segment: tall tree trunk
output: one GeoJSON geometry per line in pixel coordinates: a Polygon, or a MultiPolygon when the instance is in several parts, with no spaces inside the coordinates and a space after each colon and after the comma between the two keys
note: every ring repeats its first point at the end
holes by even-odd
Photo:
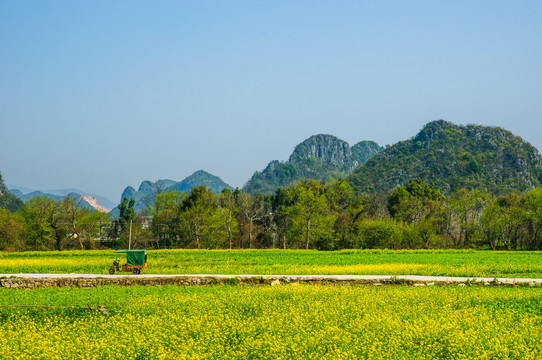
{"type": "Polygon", "coordinates": [[[249,218],[249,248],[252,248],[252,232],[253,222],[253,218],[249,218]]]}
{"type": "Polygon", "coordinates": [[[199,233],[198,227],[196,226],[194,227],[195,231],[195,237],[198,250],[199,249],[201,249],[199,233]]]}
{"type": "Polygon", "coordinates": [[[232,248],[232,239],[231,224],[228,224],[227,229],[228,235],[229,245],[230,251],[232,248]]]}
{"type": "Polygon", "coordinates": [[[311,221],[309,218],[307,223],[306,240],[306,247],[307,251],[309,249],[310,237],[310,231],[311,221]]]}

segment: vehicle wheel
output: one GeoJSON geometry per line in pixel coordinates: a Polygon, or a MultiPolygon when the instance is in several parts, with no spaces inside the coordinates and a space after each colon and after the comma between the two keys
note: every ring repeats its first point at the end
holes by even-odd
{"type": "Polygon", "coordinates": [[[115,268],[114,267],[110,267],[109,270],[109,274],[114,274],[115,272],[115,268]]]}
{"type": "Polygon", "coordinates": [[[140,274],[140,269],[136,268],[135,267],[132,271],[133,272],[131,273],[135,275],[140,274]]]}

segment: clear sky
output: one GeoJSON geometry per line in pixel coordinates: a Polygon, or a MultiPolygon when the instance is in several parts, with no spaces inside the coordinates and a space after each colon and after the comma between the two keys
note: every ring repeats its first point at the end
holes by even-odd
{"type": "Polygon", "coordinates": [[[0,1],[0,170],[7,183],[38,189],[78,188],[119,201],[124,187],[146,180],[170,179],[181,180],[200,168],[214,174],[231,185],[241,187],[256,170],[262,170],[270,160],[286,160],[296,145],[313,134],[328,133],[351,143],[369,139],[384,145],[413,137],[429,120],[444,119],[457,124],[479,124],[505,127],[542,150],[542,0],[434,1],[317,1],[71,1],[0,1]]]}

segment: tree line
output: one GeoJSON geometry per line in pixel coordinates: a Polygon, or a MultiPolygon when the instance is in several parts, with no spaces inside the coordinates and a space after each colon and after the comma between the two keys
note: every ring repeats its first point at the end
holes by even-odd
{"type": "Polygon", "coordinates": [[[108,216],[96,210],[81,206],[82,201],[68,197],[58,201],[45,197],[36,197],[26,201],[17,212],[11,213],[6,209],[0,208],[0,250],[12,251],[35,250],[91,249],[96,247],[95,238],[99,237],[100,229],[106,229],[100,225],[109,223],[108,216]]]}
{"type": "Polygon", "coordinates": [[[225,189],[217,195],[204,186],[195,187],[189,193],[167,192],[158,193],[143,214],[135,214],[133,200],[126,199],[119,205],[120,219],[110,222],[105,214],[79,206],[76,200],[68,198],[56,202],[46,198],[35,198],[29,201],[15,214],[0,208],[0,250],[88,249],[106,246],[126,247],[130,240],[133,247],[218,249],[265,248],[334,250],[358,248],[422,249],[427,248],[471,248],[501,250],[542,250],[542,187],[522,193],[512,193],[502,196],[494,196],[486,191],[462,189],[446,197],[432,185],[416,178],[388,193],[356,195],[346,180],[328,182],[304,180],[289,188],[279,188],[272,196],[250,195],[239,190],[225,189]]]}

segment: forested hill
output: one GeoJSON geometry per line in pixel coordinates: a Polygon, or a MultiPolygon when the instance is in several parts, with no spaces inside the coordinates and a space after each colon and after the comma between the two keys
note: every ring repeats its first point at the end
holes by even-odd
{"type": "Polygon", "coordinates": [[[302,166],[311,160],[317,160],[328,166],[330,170],[341,172],[350,172],[360,165],[360,164],[354,156],[348,143],[331,135],[320,135],[312,136],[296,146],[288,161],[302,166]]]}
{"type": "Polygon", "coordinates": [[[513,191],[523,191],[542,184],[542,158],[536,148],[510,132],[501,128],[476,125],[460,126],[441,120],[428,123],[415,137],[390,146],[348,176],[347,180],[357,192],[374,192],[390,190],[399,185],[406,184],[410,179],[418,178],[431,183],[443,193],[448,194],[461,188],[472,189],[486,189],[494,194],[504,194],[513,191]]]}
{"type": "Polygon", "coordinates": [[[18,210],[23,206],[23,202],[14,195],[10,193],[3,179],[1,172],[0,173],[0,209],[6,209],[11,212],[14,212],[18,210]]]}
{"type": "Polygon", "coordinates": [[[243,188],[245,192],[252,194],[270,194],[280,187],[286,187],[304,179],[325,180],[344,177],[383,149],[374,142],[370,141],[360,142],[352,147],[346,142],[331,135],[320,134],[312,136],[296,146],[288,161],[282,162],[275,160],[269,163],[267,167],[261,172],[256,172],[243,188]]]}
{"type": "Polygon", "coordinates": [[[202,170],[199,170],[194,173],[183,180],[172,185],[169,190],[184,192],[189,192],[193,188],[197,186],[205,185],[207,188],[212,190],[215,194],[219,194],[224,188],[229,188],[227,189],[233,190],[233,188],[217,176],[213,175],[202,170]]]}
{"type": "MultiPolygon", "coordinates": [[[[137,190],[130,186],[126,187],[121,196],[121,201],[125,198],[136,200],[134,208],[136,212],[143,210],[154,203],[155,194],[166,191],[178,191],[187,193],[193,188],[197,186],[204,185],[216,194],[220,193],[225,188],[232,190],[234,189],[218,177],[202,170],[199,170],[194,173],[183,180],[178,182],[173,180],[159,180],[155,182],[147,181],[143,181],[137,190]]],[[[115,208],[109,215],[115,219],[119,214],[118,208],[115,208]]]]}
{"type": "Polygon", "coordinates": [[[375,156],[379,153],[384,150],[384,147],[379,146],[376,142],[372,141],[362,141],[351,147],[353,155],[359,163],[360,165],[364,164],[371,158],[375,156]]]}

